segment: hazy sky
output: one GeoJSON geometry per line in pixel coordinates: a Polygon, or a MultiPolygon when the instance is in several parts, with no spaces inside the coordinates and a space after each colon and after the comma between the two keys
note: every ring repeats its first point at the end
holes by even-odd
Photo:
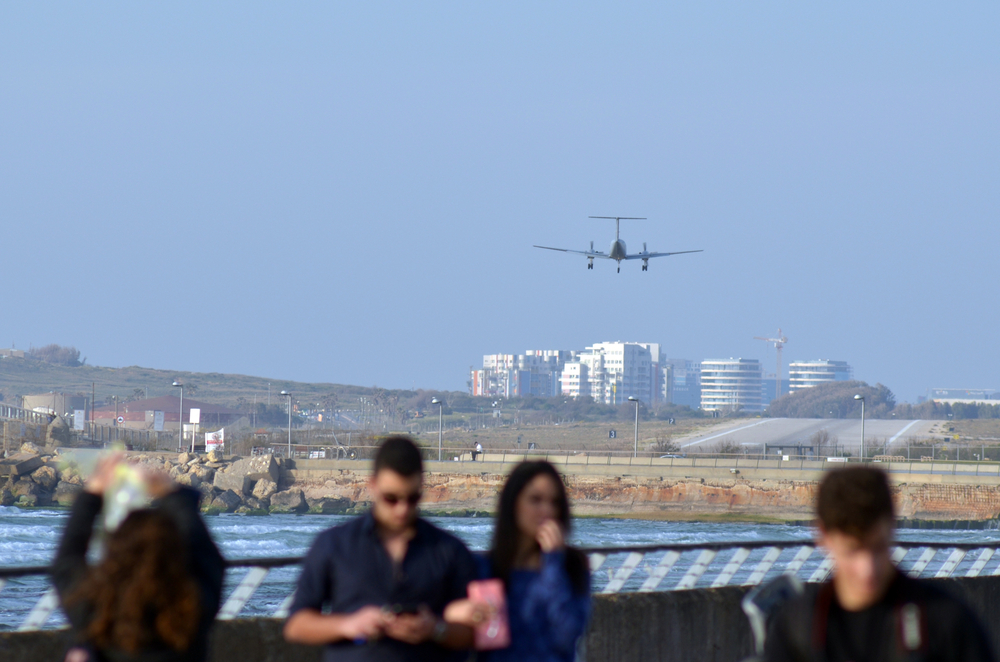
{"type": "Polygon", "coordinates": [[[911,402],[931,387],[1000,387],[997,302],[1000,192],[1000,6],[995,3],[581,3],[240,3],[4,3],[0,8],[0,209],[2,229],[0,345],[74,344],[95,365],[136,365],[392,387],[465,388],[468,368],[486,353],[565,348],[612,340],[661,342],[669,356],[696,359],[736,356],[759,358],[773,371],[774,350],[752,337],[785,331],[785,359],[847,359],[857,378],[885,384],[911,402]],[[614,226],[587,215],[649,216],[622,227],[630,249],[706,251],[652,261],[646,274],[637,263],[599,263],[589,272],[584,258],[533,249],[532,244],[607,250],[614,226]]]}

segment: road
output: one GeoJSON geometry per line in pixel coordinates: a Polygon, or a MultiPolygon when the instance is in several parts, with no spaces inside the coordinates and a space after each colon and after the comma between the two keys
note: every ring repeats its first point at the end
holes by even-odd
{"type": "MultiPolygon", "coordinates": [[[[701,434],[676,440],[682,449],[693,451],[705,450],[721,442],[732,442],[742,445],[794,446],[799,444],[809,445],[811,436],[822,430],[826,430],[830,436],[830,441],[848,449],[859,449],[861,440],[861,419],[795,419],[769,418],[750,421],[745,419],[728,425],[724,424],[701,434]]],[[[865,420],[865,435],[866,445],[891,443],[911,438],[927,437],[934,421],[914,420],[869,420],[865,420]]]]}

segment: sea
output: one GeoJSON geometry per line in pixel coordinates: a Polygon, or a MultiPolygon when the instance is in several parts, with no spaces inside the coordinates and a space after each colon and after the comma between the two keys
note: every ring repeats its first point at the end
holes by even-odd
{"type": "MultiPolygon", "coordinates": [[[[625,547],[662,544],[700,544],[717,542],[748,543],[763,541],[809,542],[815,533],[809,526],[779,524],[683,522],[620,519],[580,518],[575,521],[569,541],[580,547],[625,547]]],[[[303,556],[319,531],[348,520],[345,516],[275,514],[264,516],[222,514],[205,518],[211,533],[224,556],[229,559],[303,556]]],[[[27,509],[0,506],[0,568],[44,566],[51,562],[68,514],[67,510],[27,509]]],[[[10,578],[0,589],[0,630],[10,630],[19,626],[48,586],[41,576],[10,578]]],[[[292,590],[298,574],[297,566],[272,570],[241,615],[273,614],[292,590]]],[[[490,545],[494,521],[487,517],[428,517],[434,524],[455,534],[473,550],[484,550],[490,545]]],[[[1000,530],[917,530],[901,529],[897,537],[903,541],[950,542],[990,545],[1000,544],[1000,530]]],[[[227,575],[227,595],[234,587],[244,570],[237,570],[227,575]]],[[[46,627],[57,627],[64,622],[57,610],[46,627]]]]}

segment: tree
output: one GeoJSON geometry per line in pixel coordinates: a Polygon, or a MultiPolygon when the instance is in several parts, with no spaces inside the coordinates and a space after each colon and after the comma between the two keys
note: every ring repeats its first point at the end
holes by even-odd
{"type": "Polygon", "coordinates": [[[34,359],[43,361],[54,365],[58,365],[70,367],[77,367],[83,365],[87,359],[80,361],[80,351],[73,347],[65,347],[55,344],[50,344],[39,348],[31,348],[28,353],[29,357],[34,359]]]}

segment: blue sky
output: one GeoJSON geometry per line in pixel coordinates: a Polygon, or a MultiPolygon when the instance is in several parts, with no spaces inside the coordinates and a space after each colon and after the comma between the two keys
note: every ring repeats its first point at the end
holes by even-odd
{"type": "Polygon", "coordinates": [[[395,387],[464,389],[468,369],[486,353],[583,346],[608,339],[661,342],[672,358],[750,357],[774,365],[774,351],[752,337],[785,331],[785,359],[847,359],[861,380],[884,383],[909,401],[933,387],[999,387],[996,302],[1000,153],[1000,9],[993,3],[838,3],[835,7],[785,3],[299,3],[77,4],[8,3],[0,7],[0,208],[4,236],[0,276],[8,301],[0,326],[0,345],[75,344],[95,365],[132,365],[395,387]],[[532,244],[607,249],[614,227],[587,215],[647,216],[622,227],[630,248],[706,251],[653,261],[645,274],[634,264],[599,263],[589,272],[584,259],[531,248],[532,244]]]}

